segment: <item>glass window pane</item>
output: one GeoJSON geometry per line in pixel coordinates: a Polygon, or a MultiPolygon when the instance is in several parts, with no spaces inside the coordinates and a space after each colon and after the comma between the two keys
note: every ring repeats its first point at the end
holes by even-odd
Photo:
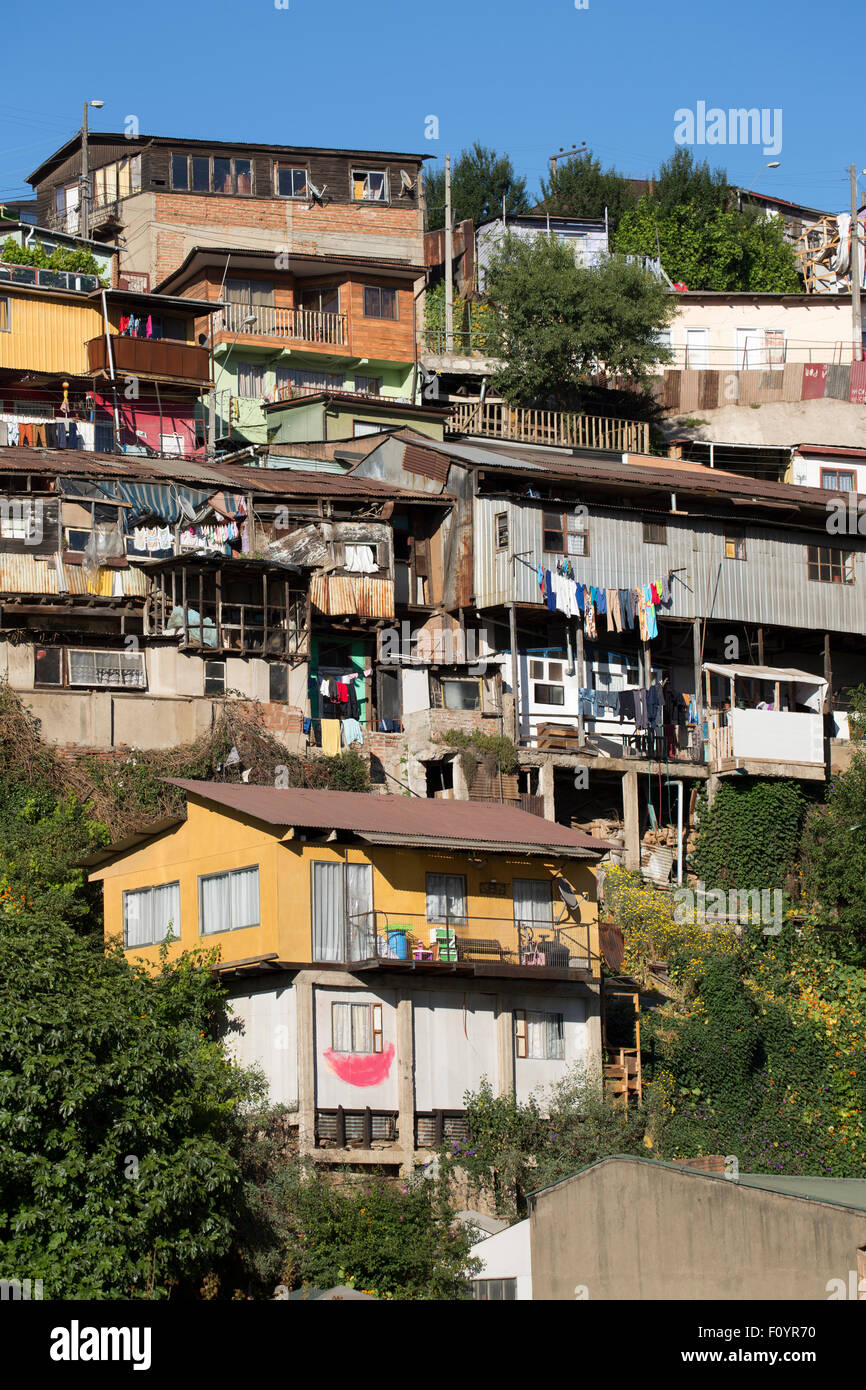
{"type": "Polygon", "coordinates": [[[339,1053],[349,1053],[352,1049],[351,1014],[351,1005],[347,1003],[332,1003],[331,1012],[332,1034],[331,1042],[332,1050],[339,1053]]]}
{"type": "Polygon", "coordinates": [[[202,192],[209,191],[210,181],[210,161],[208,157],[193,157],[191,161],[192,169],[192,190],[202,192]]]}
{"type": "Polygon", "coordinates": [[[200,889],[200,930],[202,934],[211,934],[230,930],[231,922],[231,900],[227,873],[199,879],[200,889]]]}
{"type": "Polygon", "coordinates": [[[189,186],[188,159],[186,155],[172,155],[171,172],[172,186],[174,189],[187,190],[189,186]]]}
{"type": "Polygon", "coordinates": [[[232,871],[230,877],[231,925],[233,929],[257,925],[259,921],[259,875],[258,866],[232,871]]]}
{"type": "Polygon", "coordinates": [[[212,164],[212,179],[211,188],[214,193],[232,193],[232,183],[231,160],[223,157],[214,157],[212,164]]]}
{"type": "Polygon", "coordinates": [[[352,1004],[352,1051],[362,1053],[372,1053],[372,1012],[369,1004],[352,1004]]]}
{"type": "Polygon", "coordinates": [[[237,194],[243,196],[250,196],[252,193],[252,176],[251,161],[247,159],[236,159],[235,164],[236,186],[237,194]]]}

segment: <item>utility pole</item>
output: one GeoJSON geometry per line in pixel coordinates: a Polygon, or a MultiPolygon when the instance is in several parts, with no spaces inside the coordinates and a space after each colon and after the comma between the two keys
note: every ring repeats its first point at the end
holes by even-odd
{"type": "Polygon", "coordinates": [[[851,254],[850,258],[852,291],[853,361],[861,361],[863,356],[862,347],[861,282],[860,240],[857,177],[856,166],[852,163],[850,167],[851,209],[851,254]]]}
{"type": "Polygon", "coordinates": [[[451,171],[450,154],[446,153],[445,158],[445,333],[446,337],[445,346],[447,355],[453,353],[454,347],[453,318],[453,232],[451,190],[451,171]]]}
{"type": "Polygon", "coordinates": [[[88,101],[83,103],[81,181],[81,200],[80,220],[81,234],[84,239],[89,239],[90,184],[89,175],[88,125],[88,101]]]}

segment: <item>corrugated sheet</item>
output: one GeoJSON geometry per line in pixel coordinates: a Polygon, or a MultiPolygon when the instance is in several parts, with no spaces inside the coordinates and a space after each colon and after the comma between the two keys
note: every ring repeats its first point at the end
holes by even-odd
{"type": "Polygon", "coordinates": [[[148,580],[142,571],[134,569],[101,568],[90,578],[84,566],[72,565],[61,565],[62,583],[58,579],[58,568],[54,559],[40,560],[29,554],[7,553],[0,556],[0,594],[88,595],[107,597],[117,596],[146,597],[148,580]]]}
{"type": "Polygon", "coordinates": [[[410,443],[405,449],[403,459],[403,465],[404,471],[431,478],[444,484],[447,478],[449,465],[448,459],[439,453],[410,443]]]}
{"type": "Polygon", "coordinates": [[[714,371],[702,371],[700,375],[699,398],[699,409],[704,410],[717,408],[719,401],[719,373],[714,371]]]}
{"type": "Polygon", "coordinates": [[[801,400],[824,399],[828,370],[826,364],[807,364],[803,366],[801,400]]]}
{"type": "Polygon", "coordinates": [[[826,396],[839,400],[848,401],[850,396],[850,365],[832,364],[828,368],[826,391],[826,396]]]}
{"type": "Polygon", "coordinates": [[[763,373],[756,370],[745,370],[738,373],[738,403],[743,406],[758,403],[762,400],[762,383],[763,373]]]}
{"type": "Polygon", "coordinates": [[[850,402],[857,404],[866,404],[866,361],[852,363],[850,370],[850,402]]]}
{"type": "Polygon", "coordinates": [[[697,370],[688,369],[681,372],[681,382],[680,409],[683,413],[697,411],[699,403],[700,381],[701,373],[697,370]]]}
{"type": "Polygon", "coordinates": [[[790,362],[785,365],[783,372],[783,383],[782,398],[787,403],[792,403],[800,401],[803,381],[803,375],[802,364],[790,362]]]}
{"type": "Polygon", "coordinates": [[[394,580],[369,576],[313,576],[311,582],[311,603],[320,613],[331,616],[350,615],[390,618],[394,618],[394,580]]]}

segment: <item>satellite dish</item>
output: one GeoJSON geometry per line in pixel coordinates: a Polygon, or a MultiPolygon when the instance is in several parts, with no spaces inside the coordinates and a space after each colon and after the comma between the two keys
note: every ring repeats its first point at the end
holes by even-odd
{"type": "Polygon", "coordinates": [[[562,900],[566,907],[572,912],[577,910],[579,903],[578,895],[575,890],[569,882],[560,876],[555,880],[557,889],[562,900]]]}
{"type": "Polygon", "coordinates": [[[400,173],[401,181],[401,193],[407,195],[415,191],[417,180],[413,180],[405,170],[401,169],[400,173]]]}
{"type": "Polygon", "coordinates": [[[326,184],[322,186],[321,190],[311,182],[308,181],[308,190],[312,201],[321,203],[328,186],[326,184]]]}

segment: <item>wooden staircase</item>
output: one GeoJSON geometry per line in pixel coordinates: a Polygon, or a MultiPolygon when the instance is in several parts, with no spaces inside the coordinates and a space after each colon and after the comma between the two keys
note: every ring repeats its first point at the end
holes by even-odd
{"type": "Polygon", "coordinates": [[[603,1068],[604,1085],[608,1094],[625,1105],[642,1102],[642,1090],[641,1056],[639,1047],[630,1048],[608,1049],[606,1062],[603,1068]]]}

